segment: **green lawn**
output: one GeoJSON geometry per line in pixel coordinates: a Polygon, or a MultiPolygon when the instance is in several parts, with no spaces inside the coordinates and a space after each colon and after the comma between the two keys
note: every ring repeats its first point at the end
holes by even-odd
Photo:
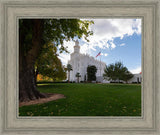
{"type": "Polygon", "coordinates": [[[86,84],[78,83],[80,84],[73,83],[67,84],[69,83],[45,83],[43,84],[39,84],[38,87],[39,90],[44,93],[58,93],[63,94],[67,97],[65,99],[61,99],[42,104],[28,106],[24,106],[19,108],[19,115],[22,116],[141,116],[141,85],[133,84],[86,84]]]}

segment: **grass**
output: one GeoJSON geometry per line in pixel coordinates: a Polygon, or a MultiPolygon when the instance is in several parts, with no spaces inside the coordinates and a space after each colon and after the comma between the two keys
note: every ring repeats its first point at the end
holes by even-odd
{"type": "Polygon", "coordinates": [[[43,84],[39,84],[38,86],[38,90],[44,93],[58,93],[63,94],[67,97],[64,99],[60,99],[55,101],[51,101],[47,103],[27,106],[20,107],[19,110],[19,115],[22,116],[141,116],[141,85],[131,84],[86,84],[78,83],[80,84],[73,83],[67,84],[69,83],[45,83],[43,84]]]}

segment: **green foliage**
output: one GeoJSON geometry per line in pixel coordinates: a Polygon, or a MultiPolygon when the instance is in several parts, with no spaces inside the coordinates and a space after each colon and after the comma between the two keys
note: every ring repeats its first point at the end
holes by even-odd
{"type": "MultiPolygon", "coordinates": [[[[56,47],[59,45],[60,47],[60,52],[67,51],[67,49],[63,45],[64,40],[68,41],[72,39],[76,36],[81,39],[82,35],[88,41],[87,37],[93,34],[93,32],[91,31],[89,31],[89,25],[93,24],[93,21],[83,21],[79,19],[42,19],[43,21],[43,36],[41,37],[42,39],[43,45],[47,45],[48,43],[53,42],[56,47]]],[[[21,46],[22,48],[23,53],[27,54],[27,52],[32,48],[32,44],[33,26],[33,20],[35,19],[20,19],[19,22],[19,28],[20,36],[25,36],[21,39],[23,39],[23,45],[21,46]]]]}
{"type": "Polygon", "coordinates": [[[96,79],[96,74],[97,70],[96,66],[92,65],[89,65],[87,68],[87,73],[88,79],[86,80],[91,81],[95,81],[96,79]]]}
{"type": "MultiPolygon", "coordinates": [[[[43,34],[41,42],[42,41],[43,42],[41,47],[39,51],[39,54],[37,58],[35,66],[42,75],[45,76],[50,77],[54,79],[64,79],[66,75],[64,68],[60,60],[57,56],[57,48],[59,45],[59,50],[61,54],[63,51],[68,52],[66,48],[63,45],[64,40],[68,41],[72,39],[76,36],[81,39],[82,35],[88,41],[87,37],[93,34],[92,31],[89,31],[89,26],[94,22],[90,21],[84,21],[77,19],[42,19],[43,21],[43,34]]],[[[27,54],[32,48],[33,28],[33,19],[21,19],[20,18],[19,23],[20,40],[23,39],[23,41],[21,41],[20,47],[23,52],[24,56],[27,56],[27,54]]]]}
{"type": "Polygon", "coordinates": [[[125,67],[121,62],[117,62],[113,64],[111,64],[107,66],[106,67],[104,71],[105,72],[103,76],[107,79],[112,80],[116,81],[115,80],[121,81],[120,80],[126,81],[132,78],[134,76],[128,71],[127,67],[125,67]]]}
{"type": "Polygon", "coordinates": [[[48,83],[44,84],[39,84],[37,89],[44,93],[58,93],[62,94],[66,96],[66,98],[53,101],[47,103],[28,106],[20,107],[19,110],[20,116],[141,116],[141,85],[133,84],[105,84],[77,83],[48,83]]]}
{"type": "Polygon", "coordinates": [[[75,76],[77,77],[77,81],[79,84],[79,79],[81,76],[79,72],[77,72],[75,76]]]}
{"type": "Polygon", "coordinates": [[[72,65],[71,64],[67,64],[68,77],[68,82],[70,82],[70,72],[72,69],[72,65]]]}
{"type": "Polygon", "coordinates": [[[80,73],[78,71],[76,74],[76,77],[81,77],[80,73]]]}
{"type": "Polygon", "coordinates": [[[72,69],[72,65],[71,64],[67,64],[67,71],[69,71],[69,73],[72,69]]]}
{"type": "Polygon", "coordinates": [[[51,41],[56,45],[54,46],[59,46],[60,44],[60,52],[66,51],[67,53],[67,47],[66,49],[63,45],[64,40],[68,41],[72,39],[76,36],[79,38],[81,38],[83,35],[88,42],[87,36],[91,35],[94,33],[91,31],[89,31],[89,25],[93,23],[92,21],[82,21],[78,19],[45,19],[44,26],[44,37],[45,42],[49,42],[51,41]]]}
{"type": "Polygon", "coordinates": [[[85,74],[84,78],[84,82],[86,82],[87,78],[85,74]]]}
{"type": "Polygon", "coordinates": [[[123,77],[123,80],[126,81],[127,84],[127,81],[133,77],[133,74],[131,72],[127,71],[126,72],[123,77]]]}
{"type": "Polygon", "coordinates": [[[49,43],[48,45],[44,45],[41,51],[41,55],[38,58],[35,65],[36,68],[41,75],[46,76],[53,79],[53,81],[59,80],[63,80],[66,79],[66,72],[64,66],[62,66],[62,64],[59,58],[58,59],[57,49],[54,45],[53,43],[49,43]]]}
{"type": "Polygon", "coordinates": [[[65,76],[59,73],[64,73],[64,68],[61,68],[62,66],[61,62],[55,54],[53,56],[54,51],[48,50],[48,46],[51,42],[53,43],[55,48],[59,48],[58,52],[63,53],[61,52],[65,51],[67,52],[67,48],[64,47],[63,44],[64,41],[73,40],[75,36],[76,37],[80,38],[83,36],[88,42],[87,37],[93,33],[90,31],[89,30],[89,25],[93,22],[89,21],[84,21],[77,19],[20,19],[19,22],[19,73],[20,83],[19,97],[20,101],[30,100],[33,99],[38,98],[44,96],[36,90],[36,76],[38,72],[36,70],[35,74],[33,71],[35,71],[35,67],[44,75],[46,76],[53,77],[53,79],[63,77],[65,76]],[[28,90],[29,87],[29,92],[28,90]]]}

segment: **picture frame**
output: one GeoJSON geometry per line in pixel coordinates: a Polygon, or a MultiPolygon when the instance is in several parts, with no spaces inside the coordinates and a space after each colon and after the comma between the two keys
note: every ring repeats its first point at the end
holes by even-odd
{"type": "Polygon", "coordinates": [[[135,134],[133,135],[144,134],[156,135],[160,134],[160,99],[159,101],[160,93],[160,43],[160,27],[159,29],[160,21],[160,0],[141,0],[137,1],[133,0],[106,0],[102,1],[94,0],[76,0],[78,1],[70,0],[45,0],[47,1],[39,0],[32,1],[22,0],[16,1],[2,0],[0,2],[0,14],[1,25],[0,29],[1,33],[0,40],[0,91],[1,98],[0,99],[0,111],[1,115],[0,120],[0,132],[2,135],[17,134],[29,134],[33,135],[40,134],[87,134],[85,135],[94,134],[135,134]],[[18,37],[18,20],[21,18],[141,18],[142,20],[142,117],[109,117],[107,116],[103,117],[99,116],[95,117],[29,117],[19,117],[18,114],[18,75],[18,60],[19,56],[18,37]]]}

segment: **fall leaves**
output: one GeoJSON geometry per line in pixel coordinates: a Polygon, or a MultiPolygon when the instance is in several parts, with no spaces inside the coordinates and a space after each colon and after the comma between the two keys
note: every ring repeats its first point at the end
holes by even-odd
{"type": "Polygon", "coordinates": [[[29,106],[20,107],[19,110],[20,116],[141,116],[141,86],[139,85],[117,84],[118,85],[112,84],[98,84],[68,83],[51,83],[47,85],[40,84],[38,87],[41,92],[52,93],[58,93],[62,94],[66,96],[66,98],[53,101],[47,103],[29,106]]]}

